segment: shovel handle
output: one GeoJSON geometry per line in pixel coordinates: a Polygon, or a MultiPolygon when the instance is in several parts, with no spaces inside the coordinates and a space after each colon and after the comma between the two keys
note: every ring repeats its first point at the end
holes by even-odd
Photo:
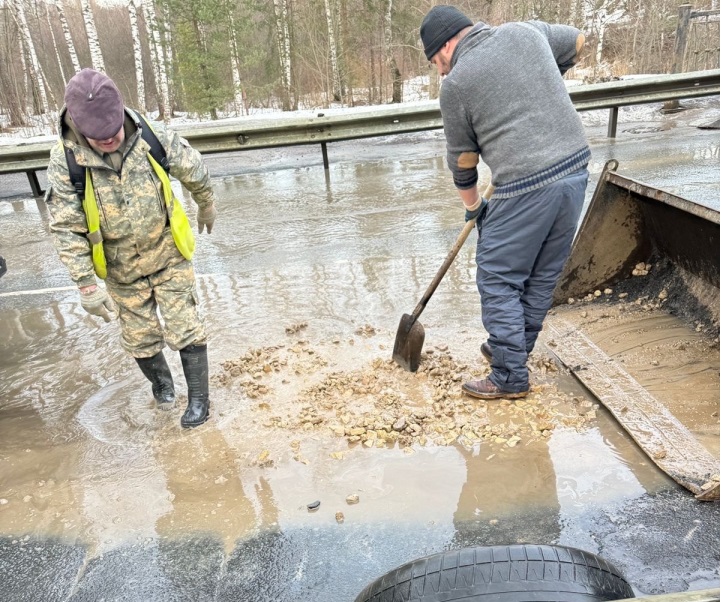
{"type": "MultiPolygon", "coordinates": [[[[470,233],[476,227],[476,219],[466,222],[456,241],[446,257],[436,275],[412,313],[413,322],[415,322],[422,312],[451,265],[470,233]]],[[[489,183],[481,197],[485,199],[490,199],[494,191],[494,186],[489,183]]]]}

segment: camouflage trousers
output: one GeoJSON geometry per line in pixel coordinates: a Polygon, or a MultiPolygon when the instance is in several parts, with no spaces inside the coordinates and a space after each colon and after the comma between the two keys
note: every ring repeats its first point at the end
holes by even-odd
{"type": "Polygon", "coordinates": [[[130,284],[114,282],[108,277],[106,284],[107,290],[117,306],[123,348],[134,357],[139,358],[151,357],[162,350],[166,342],[171,349],[176,350],[181,349],[191,344],[205,344],[206,334],[204,324],[200,314],[193,266],[191,262],[185,260],[146,277],[140,278],[130,284]]]}

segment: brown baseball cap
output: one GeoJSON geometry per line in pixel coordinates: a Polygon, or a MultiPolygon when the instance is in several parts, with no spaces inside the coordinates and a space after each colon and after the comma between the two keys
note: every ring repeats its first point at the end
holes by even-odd
{"type": "Polygon", "coordinates": [[[115,83],[107,75],[86,67],[73,76],[68,82],[65,92],[65,102],[68,113],[78,131],[87,138],[98,140],[106,140],[115,136],[122,127],[124,119],[124,105],[122,97],[115,83]]]}

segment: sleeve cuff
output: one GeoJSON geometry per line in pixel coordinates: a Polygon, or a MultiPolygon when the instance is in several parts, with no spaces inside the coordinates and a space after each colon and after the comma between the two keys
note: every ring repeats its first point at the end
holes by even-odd
{"type": "Polygon", "coordinates": [[[90,275],[81,278],[74,283],[78,286],[78,288],[87,286],[96,285],[97,283],[96,277],[94,275],[90,275]]]}
{"type": "Polygon", "coordinates": [[[477,185],[478,177],[478,171],[476,167],[468,169],[451,169],[452,174],[455,187],[462,190],[473,188],[477,185]]]}

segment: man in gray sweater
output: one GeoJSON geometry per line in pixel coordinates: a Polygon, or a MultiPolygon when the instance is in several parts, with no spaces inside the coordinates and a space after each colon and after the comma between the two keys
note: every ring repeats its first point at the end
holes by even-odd
{"type": "Polygon", "coordinates": [[[420,32],[426,56],[444,78],[439,99],[447,142],[447,162],[466,210],[466,220],[478,219],[477,284],[481,299],[483,325],[490,336],[480,349],[493,368],[488,378],[464,383],[463,392],[482,399],[525,397],[529,390],[527,362],[552,301],[553,290],[567,258],[584,201],[590,152],[581,122],[565,88],[562,76],[576,61],[585,39],[582,33],[573,27],[538,22],[508,23],[494,28],[482,22],[473,25],[469,18],[452,6],[439,5],[430,10],[422,22],[420,32]],[[477,187],[479,157],[490,167],[495,191],[489,203],[482,202],[477,187]]]}

